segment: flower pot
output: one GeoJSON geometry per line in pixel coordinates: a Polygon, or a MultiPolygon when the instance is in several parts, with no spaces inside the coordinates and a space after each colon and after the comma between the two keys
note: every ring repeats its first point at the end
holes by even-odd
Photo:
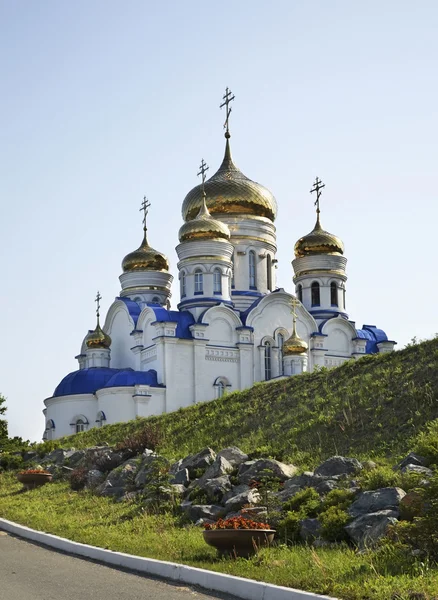
{"type": "Polygon", "coordinates": [[[216,548],[219,553],[232,556],[248,557],[256,553],[260,547],[269,545],[273,542],[275,530],[251,529],[214,529],[210,530],[205,530],[203,533],[206,543],[216,548]]]}
{"type": "Polygon", "coordinates": [[[29,490],[43,485],[48,482],[52,481],[52,474],[48,473],[40,472],[42,473],[21,473],[17,474],[17,478],[19,482],[23,483],[25,489],[29,490]]]}

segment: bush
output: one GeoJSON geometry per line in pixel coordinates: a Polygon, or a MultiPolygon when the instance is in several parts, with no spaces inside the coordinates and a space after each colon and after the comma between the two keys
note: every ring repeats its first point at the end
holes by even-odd
{"type": "Polygon", "coordinates": [[[70,486],[72,490],[77,491],[82,490],[85,486],[87,482],[87,477],[88,471],[85,467],[80,467],[73,470],[70,475],[70,486]]]}
{"type": "Polygon", "coordinates": [[[300,519],[316,517],[321,506],[321,501],[320,497],[314,488],[308,488],[299,492],[283,505],[283,510],[288,511],[297,512],[301,515],[300,519]]]}
{"type": "Polygon", "coordinates": [[[328,508],[335,507],[341,510],[346,510],[354,500],[355,496],[354,492],[349,490],[341,489],[335,489],[329,492],[322,503],[321,510],[325,512],[328,508]]]}
{"type": "Polygon", "coordinates": [[[414,446],[414,451],[420,455],[428,459],[433,464],[438,465],[438,418],[430,423],[428,425],[425,431],[421,431],[417,437],[414,446]]]}
{"type": "Polygon", "coordinates": [[[361,485],[364,490],[374,490],[386,487],[401,486],[401,474],[395,471],[391,468],[387,466],[379,466],[374,469],[364,473],[361,479],[361,485]]]}
{"type": "Polygon", "coordinates": [[[17,454],[4,452],[0,456],[0,470],[6,471],[11,470],[18,470],[24,468],[24,462],[21,454],[17,454]]]}
{"type": "Polygon", "coordinates": [[[293,512],[289,511],[285,517],[278,523],[277,530],[277,536],[279,541],[287,544],[291,542],[295,542],[299,541],[300,537],[300,522],[304,517],[298,512],[293,512]]]}
{"type": "Polygon", "coordinates": [[[343,509],[337,506],[329,506],[325,511],[320,514],[318,518],[321,524],[321,534],[323,538],[329,541],[336,542],[343,541],[348,539],[348,535],[345,529],[345,527],[351,519],[348,513],[343,509]]]}
{"type": "Polygon", "coordinates": [[[114,447],[116,452],[124,452],[131,457],[142,453],[145,449],[149,449],[155,451],[163,441],[163,437],[160,429],[157,425],[145,424],[142,429],[126,437],[114,447]]]}

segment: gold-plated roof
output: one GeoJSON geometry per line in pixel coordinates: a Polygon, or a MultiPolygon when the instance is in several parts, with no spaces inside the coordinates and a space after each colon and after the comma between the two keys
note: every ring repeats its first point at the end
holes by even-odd
{"type": "Polygon", "coordinates": [[[168,260],[165,255],[149,246],[145,230],[143,241],[139,248],[125,256],[122,262],[122,266],[123,272],[138,271],[169,271],[169,265],[168,260]]]}
{"type": "Polygon", "coordinates": [[[294,326],[294,330],[290,338],[285,341],[283,347],[283,355],[287,356],[297,354],[302,354],[307,351],[308,344],[298,336],[294,326]]]}
{"type": "Polygon", "coordinates": [[[103,331],[100,325],[98,320],[95,330],[88,333],[85,340],[86,345],[90,349],[99,348],[103,348],[107,349],[110,348],[111,342],[111,337],[103,331]]]}
{"type": "MultiPolygon", "coordinates": [[[[204,184],[207,197],[207,207],[212,215],[226,214],[231,215],[253,215],[267,218],[274,221],[277,213],[277,204],[275,198],[269,190],[260,184],[249,179],[236,167],[232,159],[228,136],[227,138],[224,159],[218,171],[204,184]]],[[[198,185],[191,190],[184,199],[182,210],[183,220],[189,221],[195,218],[199,212],[203,200],[202,185],[198,185]]]]}
{"type": "Polygon", "coordinates": [[[229,241],[230,237],[230,231],[227,225],[218,220],[214,219],[210,214],[206,205],[205,192],[204,194],[200,210],[196,218],[183,224],[179,231],[179,238],[180,242],[196,240],[222,240],[229,241]]]}
{"type": "Polygon", "coordinates": [[[308,234],[300,238],[296,243],[294,249],[296,259],[297,258],[310,255],[325,254],[344,254],[344,244],[340,238],[322,229],[318,211],[317,216],[317,220],[314,229],[308,234]]]}

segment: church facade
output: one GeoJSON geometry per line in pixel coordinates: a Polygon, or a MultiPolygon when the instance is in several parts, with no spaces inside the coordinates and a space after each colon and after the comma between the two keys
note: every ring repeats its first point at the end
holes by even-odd
{"type": "Polygon", "coordinates": [[[295,243],[293,266],[294,293],[276,288],[276,200],[268,189],[246,177],[235,165],[231,154],[228,124],[230,92],[226,91],[225,102],[227,112],[224,159],[217,172],[206,181],[206,163],[201,164],[202,183],[187,193],[182,206],[183,224],[179,232],[179,243],[177,247],[180,300],[176,310],[170,310],[172,276],[167,258],[149,244],[146,226],[148,203],[144,202],[144,229],[142,244],[122,260],[121,291],[110,307],[102,328],[98,317],[96,327],[85,336],[78,357],[78,369],[64,377],[51,396],[44,401],[45,429],[43,439],[54,439],[96,426],[174,411],[198,402],[212,400],[232,391],[245,389],[257,382],[295,375],[321,367],[333,367],[366,354],[392,351],[395,345],[382,330],[372,325],[357,328],[346,312],[346,260],[342,240],[321,228],[319,201],[323,185],[317,178],[313,190],[316,195],[317,214],[314,229],[295,243]]]}

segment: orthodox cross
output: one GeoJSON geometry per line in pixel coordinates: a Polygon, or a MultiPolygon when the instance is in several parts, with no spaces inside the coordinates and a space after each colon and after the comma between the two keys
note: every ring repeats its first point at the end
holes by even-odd
{"type": "Polygon", "coordinates": [[[294,325],[296,322],[297,317],[296,308],[299,304],[298,300],[294,297],[293,297],[291,301],[292,308],[291,312],[293,316],[294,325]]]}
{"type": "Polygon", "coordinates": [[[205,163],[204,159],[202,159],[201,164],[199,168],[199,173],[198,171],[197,176],[200,176],[201,174],[202,182],[202,188],[203,194],[205,194],[204,187],[205,182],[206,178],[206,172],[209,168],[209,166],[205,163]]]}
{"type": "Polygon", "coordinates": [[[325,187],[326,186],[322,182],[317,176],[311,190],[310,189],[310,193],[312,193],[316,192],[316,197],[315,206],[317,206],[317,212],[319,215],[320,211],[320,197],[322,193],[321,189],[325,187]]]}
{"type": "Polygon", "coordinates": [[[226,129],[225,137],[229,138],[230,137],[229,128],[229,118],[232,108],[231,110],[230,104],[235,98],[235,97],[232,93],[227,86],[225,95],[223,97],[224,102],[220,105],[220,108],[224,107],[225,105],[226,109],[226,119],[224,124],[224,128],[226,129]]]}
{"type": "Polygon", "coordinates": [[[150,208],[151,204],[146,197],[147,196],[144,196],[143,201],[141,205],[140,212],[143,211],[144,214],[143,219],[143,228],[145,232],[147,228],[146,226],[146,222],[149,206],[150,208]]]}
{"type": "Polygon", "coordinates": [[[99,291],[98,291],[96,296],[95,301],[97,305],[96,310],[97,319],[99,319],[100,313],[100,301],[102,298],[99,291]]]}

